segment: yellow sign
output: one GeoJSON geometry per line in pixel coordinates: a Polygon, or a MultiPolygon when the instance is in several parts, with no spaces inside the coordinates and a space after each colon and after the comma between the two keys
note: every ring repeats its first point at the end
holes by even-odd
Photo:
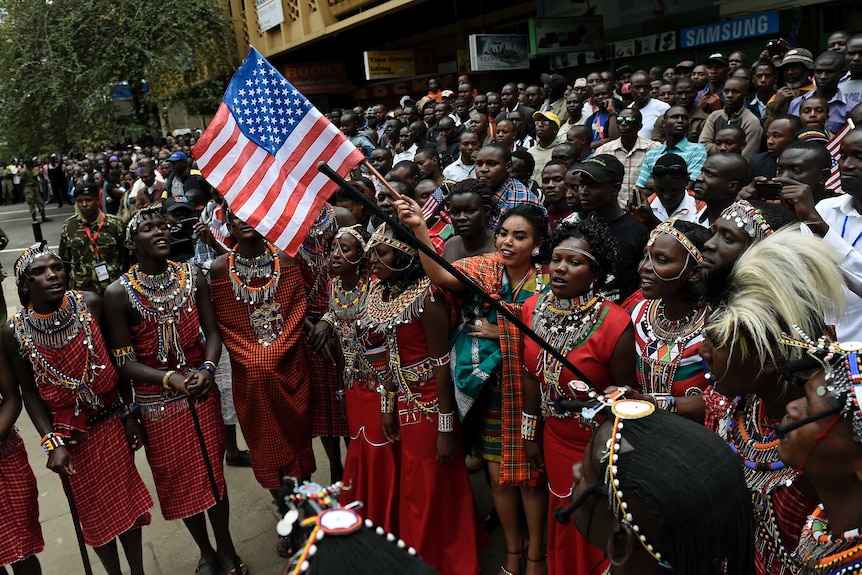
{"type": "Polygon", "coordinates": [[[403,51],[364,51],[365,76],[367,80],[413,76],[416,74],[415,69],[415,56],[413,50],[407,50],[403,51]]]}

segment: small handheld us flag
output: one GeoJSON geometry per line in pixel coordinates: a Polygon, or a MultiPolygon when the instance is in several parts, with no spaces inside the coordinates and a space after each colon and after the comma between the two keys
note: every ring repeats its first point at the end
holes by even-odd
{"type": "Polygon", "coordinates": [[[362,153],[285,78],[255,49],[251,48],[248,55],[234,75],[212,122],[192,150],[202,174],[227,201],[232,211],[275,245],[290,255],[295,255],[328,197],[337,190],[337,185],[317,170],[317,164],[324,160],[340,175],[345,176],[365,159],[362,153]]]}

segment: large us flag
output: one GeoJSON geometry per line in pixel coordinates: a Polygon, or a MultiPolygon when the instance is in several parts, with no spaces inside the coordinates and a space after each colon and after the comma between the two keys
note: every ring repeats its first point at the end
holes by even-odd
{"type": "Polygon", "coordinates": [[[364,155],[255,49],[251,48],[250,52],[231,80],[213,121],[192,150],[202,174],[226,199],[233,212],[289,255],[295,255],[326,200],[337,188],[336,184],[316,170],[319,161],[325,161],[343,177],[364,159],[364,155]]]}

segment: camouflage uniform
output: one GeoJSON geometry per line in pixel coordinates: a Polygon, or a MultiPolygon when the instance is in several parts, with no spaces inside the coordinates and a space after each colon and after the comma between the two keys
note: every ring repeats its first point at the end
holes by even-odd
{"type": "Polygon", "coordinates": [[[117,217],[101,213],[94,223],[86,223],[80,215],[70,217],[64,222],[59,243],[59,254],[67,267],[69,279],[69,289],[91,291],[102,295],[109,284],[119,278],[128,268],[128,253],[124,246],[125,231],[122,223],[117,217]],[[104,281],[98,281],[95,266],[96,261],[105,261],[109,278],[104,281]],[[85,225],[90,231],[90,236],[97,237],[95,247],[85,229],[85,225]],[[105,218],[103,227],[99,230],[101,218],[105,218]],[[98,250],[98,257],[96,257],[96,247],[98,250]]]}
{"type": "Polygon", "coordinates": [[[41,193],[40,186],[36,176],[30,168],[22,168],[19,173],[23,190],[24,198],[29,208],[32,219],[36,221],[37,208],[44,222],[48,220],[45,213],[45,207],[44,200],[41,193]]]}

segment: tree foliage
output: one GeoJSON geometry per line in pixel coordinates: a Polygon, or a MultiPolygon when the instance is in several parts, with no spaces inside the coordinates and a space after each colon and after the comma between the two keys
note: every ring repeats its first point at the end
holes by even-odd
{"type": "Polygon", "coordinates": [[[73,145],[112,140],[121,135],[135,138],[158,126],[157,106],[188,102],[195,110],[216,109],[219,95],[238,62],[231,23],[218,0],[162,0],[154,3],[141,0],[0,0],[0,56],[4,73],[0,74],[0,136],[7,153],[23,154],[67,149],[73,145]],[[110,96],[113,88],[124,81],[132,91],[128,115],[118,115],[118,102],[110,96]]]}

